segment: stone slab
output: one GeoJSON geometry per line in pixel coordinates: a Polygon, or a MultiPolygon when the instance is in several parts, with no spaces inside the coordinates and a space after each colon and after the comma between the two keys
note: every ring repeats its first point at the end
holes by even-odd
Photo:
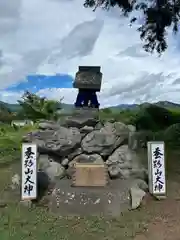
{"type": "Polygon", "coordinates": [[[101,87],[102,77],[102,73],[100,72],[81,71],[80,71],[76,73],[75,80],[73,84],[74,89],[75,88],[84,89],[93,89],[97,91],[100,91],[101,87]]]}
{"type": "Polygon", "coordinates": [[[129,180],[117,179],[109,182],[109,184],[105,187],[71,187],[71,181],[65,179],[58,182],[55,187],[53,194],[50,198],[49,209],[51,213],[60,216],[103,216],[118,217],[122,212],[127,211],[131,209],[131,203],[130,199],[129,190],[132,184],[129,180]]]}
{"type": "Polygon", "coordinates": [[[108,175],[107,166],[105,166],[105,164],[84,163],[76,163],[74,167],[74,169],[72,179],[72,185],[76,187],[99,187],[106,186],[108,183],[108,175]]]}

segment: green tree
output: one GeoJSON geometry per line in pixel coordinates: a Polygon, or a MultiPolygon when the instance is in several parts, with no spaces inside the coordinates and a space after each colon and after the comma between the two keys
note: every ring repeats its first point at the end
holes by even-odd
{"type": "MultiPolygon", "coordinates": [[[[145,51],[152,53],[155,49],[159,54],[163,52],[167,49],[166,35],[166,31],[169,27],[173,26],[173,31],[175,34],[178,30],[178,25],[180,17],[180,0],[149,0],[145,1],[127,0],[85,0],[84,7],[88,7],[93,8],[93,11],[100,7],[104,9],[109,10],[110,8],[118,6],[125,16],[129,16],[127,14],[136,10],[140,10],[144,16],[144,23],[137,29],[140,33],[140,38],[145,41],[144,47],[145,51]]],[[[134,16],[130,22],[131,24],[138,19],[134,16]]]]}
{"type": "Polygon", "coordinates": [[[24,114],[27,118],[32,120],[43,119],[55,119],[58,117],[58,113],[57,110],[61,109],[61,100],[63,99],[60,99],[60,101],[49,100],[43,97],[40,97],[35,94],[26,91],[22,97],[22,101],[18,101],[22,108],[22,110],[21,114],[24,114]]]}
{"type": "Polygon", "coordinates": [[[13,114],[10,109],[9,109],[5,103],[1,102],[0,103],[0,122],[6,123],[10,123],[11,122],[13,118],[13,114]]]}

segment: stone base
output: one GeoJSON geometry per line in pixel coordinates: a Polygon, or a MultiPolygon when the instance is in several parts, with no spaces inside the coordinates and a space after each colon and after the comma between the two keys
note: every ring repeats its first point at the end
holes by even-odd
{"type": "Polygon", "coordinates": [[[96,188],[92,187],[77,187],[75,188],[71,187],[71,180],[62,180],[58,182],[52,195],[50,201],[49,208],[52,213],[62,216],[119,216],[121,213],[130,209],[130,202],[129,191],[131,184],[131,182],[127,180],[123,180],[119,179],[120,180],[111,181],[108,186],[96,188]]]}
{"type": "Polygon", "coordinates": [[[64,122],[66,123],[62,124],[66,127],[74,127],[81,128],[85,126],[90,126],[94,127],[98,122],[99,117],[99,113],[98,109],[86,108],[76,108],[78,109],[73,109],[71,116],[66,116],[64,122]]]}

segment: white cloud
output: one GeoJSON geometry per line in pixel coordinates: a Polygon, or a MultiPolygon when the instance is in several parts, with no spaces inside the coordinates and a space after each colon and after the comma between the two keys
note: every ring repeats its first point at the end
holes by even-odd
{"type": "MultiPolygon", "coordinates": [[[[169,45],[168,51],[160,58],[155,55],[148,54],[143,51],[141,42],[136,27],[128,28],[128,19],[124,19],[120,14],[119,9],[112,9],[109,13],[99,10],[95,13],[90,9],[83,8],[83,0],[33,0],[29,1],[23,0],[14,0],[12,5],[12,0],[1,0],[0,5],[0,44],[2,52],[2,56],[0,56],[0,80],[1,98],[6,99],[9,101],[18,97],[18,93],[13,97],[4,98],[4,94],[8,94],[2,90],[10,85],[24,78],[27,74],[38,73],[46,74],[63,73],[67,73],[74,76],[78,68],[78,65],[102,65],[103,79],[102,90],[99,96],[101,105],[114,105],[124,103],[147,101],[166,100],[179,101],[178,94],[180,81],[176,80],[180,78],[180,72],[179,43],[178,39],[179,35],[175,37],[170,34],[168,39],[169,45]],[[172,83],[176,81],[176,85],[172,83]]],[[[65,103],[74,103],[77,91],[73,89],[44,89],[39,92],[53,98],[64,96],[65,103]]]]}

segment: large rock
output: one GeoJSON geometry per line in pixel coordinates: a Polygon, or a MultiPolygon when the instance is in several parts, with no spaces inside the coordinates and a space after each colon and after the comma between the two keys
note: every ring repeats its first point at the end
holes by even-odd
{"type": "Polygon", "coordinates": [[[24,139],[27,142],[31,142],[36,143],[38,147],[38,151],[41,153],[54,153],[62,157],[65,157],[72,152],[73,152],[76,147],[80,146],[81,139],[81,135],[79,130],[75,128],[71,128],[59,127],[60,128],[56,131],[52,130],[39,131],[33,132],[27,135],[24,139]]]}
{"type": "Polygon", "coordinates": [[[65,175],[65,169],[59,162],[55,162],[54,160],[55,158],[49,156],[44,154],[45,155],[40,155],[39,159],[38,160],[38,166],[40,170],[46,173],[51,181],[53,181],[58,178],[59,179],[63,178],[65,175]]]}
{"type": "Polygon", "coordinates": [[[127,139],[128,137],[129,131],[130,131],[128,127],[128,126],[121,122],[115,122],[113,123],[107,122],[104,124],[104,128],[101,128],[104,130],[108,132],[109,133],[115,134],[116,136],[123,137],[127,139]]]}
{"type": "Polygon", "coordinates": [[[116,146],[116,137],[114,134],[110,134],[107,132],[102,132],[98,130],[95,130],[88,134],[84,137],[81,143],[82,150],[86,153],[91,153],[89,154],[95,153],[99,154],[102,156],[107,156],[112,153],[116,146]]]}
{"type": "Polygon", "coordinates": [[[84,127],[85,126],[89,126],[94,127],[97,123],[97,119],[96,119],[92,116],[86,116],[85,114],[82,116],[78,116],[78,115],[67,117],[66,118],[64,121],[64,126],[69,128],[70,127],[75,127],[79,129],[84,127]]]}
{"type": "Polygon", "coordinates": [[[112,178],[117,177],[125,178],[125,179],[131,176],[134,169],[138,169],[139,163],[138,165],[139,161],[137,155],[134,151],[131,151],[128,147],[128,145],[122,145],[113,152],[112,155],[109,156],[106,162],[106,163],[108,166],[109,173],[112,178]]]}
{"type": "Polygon", "coordinates": [[[65,177],[65,169],[60,163],[54,162],[50,162],[50,166],[48,167],[44,170],[52,181],[54,181],[56,179],[63,179],[61,178],[65,177]]]}
{"type": "Polygon", "coordinates": [[[99,130],[95,130],[85,136],[85,137],[82,141],[81,145],[84,152],[89,153],[97,153],[103,156],[107,156],[111,154],[116,148],[126,142],[127,144],[128,140],[129,130],[127,126],[123,123],[119,122],[112,123],[106,122],[103,127],[99,130]]]}

